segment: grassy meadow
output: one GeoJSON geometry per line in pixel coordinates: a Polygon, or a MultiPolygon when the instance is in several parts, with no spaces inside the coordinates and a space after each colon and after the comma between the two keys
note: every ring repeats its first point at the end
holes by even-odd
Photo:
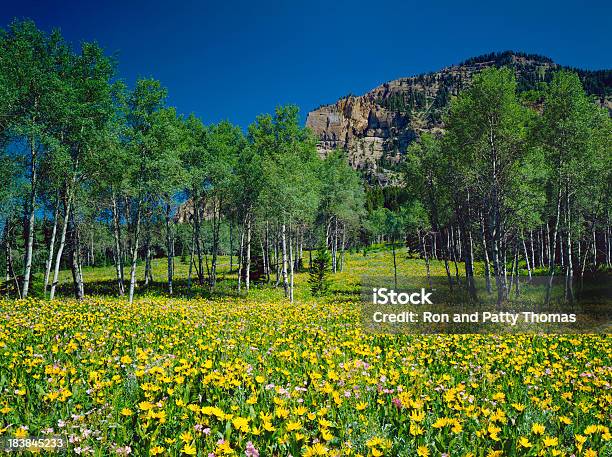
{"type": "MultiPolygon", "coordinates": [[[[233,292],[237,274],[229,272],[229,258],[221,258],[219,294],[209,298],[207,291],[194,285],[191,297],[166,297],[162,292],[166,265],[163,258],[153,262],[154,283],[148,290],[140,283],[134,303],[105,295],[114,291],[114,268],[84,269],[87,299],[79,302],[70,297],[70,272],[62,272],[62,297],[50,302],[39,298],[0,301],[0,437],[64,436],[68,455],[271,456],[586,456],[611,456],[610,414],[612,369],[610,337],[603,335],[373,335],[361,329],[359,286],[364,274],[393,274],[390,250],[348,254],[344,271],[333,275],[332,295],[316,299],[310,296],[306,273],[296,274],[295,304],[288,304],[281,287],[254,284],[248,299],[233,292]]],[[[398,253],[399,275],[425,275],[425,262],[398,253]]],[[[177,263],[176,276],[179,284],[186,282],[188,265],[177,263]]],[[[432,275],[445,275],[443,263],[432,262],[432,275]]]]}

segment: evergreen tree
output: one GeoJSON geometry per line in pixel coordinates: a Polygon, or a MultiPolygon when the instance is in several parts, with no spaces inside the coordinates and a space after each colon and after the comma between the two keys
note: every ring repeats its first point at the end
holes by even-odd
{"type": "Polygon", "coordinates": [[[329,290],[330,284],[329,275],[331,271],[331,256],[326,246],[323,243],[318,249],[310,267],[308,283],[309,282],[311,293],[315,296],[325,295],[329,290]]]}

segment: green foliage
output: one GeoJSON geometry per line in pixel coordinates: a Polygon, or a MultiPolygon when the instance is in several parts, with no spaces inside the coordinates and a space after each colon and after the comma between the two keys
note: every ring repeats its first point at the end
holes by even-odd
{"type": "Polygon", "coordinates": [[[321,296],[327,294],[331,283],[329,277],[331,269],[331,256],[325,245],[320,245],[310,267],[308,281],[312,295],[317,296],[321,296]]]}
{"type": "Polygon", "coordinates": [[[426,133],[420,136],[419,141],[412,143],[408,149],[404,166],[404,183],[408,192],[419,199],[430,214],[434,230],[438,228],[440,224],[445,225],[452,217],[450,209],[450,189],[446,186],[445,179],[449,172],[448,166],[448,159],[443,152],[440,141],[432,135],[426,133]]]}
{"type": "Polygon", "coordinates": [[[261,187],[259,211],[268,214],[274,214],[285,222],[294,221],[310,221],[314,219],[320,196],[320,182],[317,176],[320,165],[316,151],[316,142],[308,130],[300,126],[297,107],[293,106],[277,107],[274,116],[267,115],[259,116],[254,124],[249,127],[249,138],[251,145],[261,157],[262,180],[265,185],[261,187]]]}
{"type": "Polygon", "coordinates": [[[400,207],[413,198],[411,194],[410,190],[403,187],[397,186],[387,186],[383,188],[383,193],[384,207],[389,209],[393,211],[398,211],[400,207]]]}
{"type": "Polygon", "coordinates": [[[369,213],[378,208],[384,206],[384,199],[383,190],[380,186],[376,185],[371,187],[366,187],[365,196],[365,207],[367,212],[369,213]]]}
{"type": "Polygon", "coordinates": [[[504,207],[515,193],[516,177],[526,151],[525,142],[527,112],[518,102],[516,95],[516,80],[510,69],[498,69],[492,68],[483,71],[475,78],[472,86],[453,101],[447,121],[448,131],[444,139],[444,146],[448,159],[447,173],[444,178],[451,187],[456,202],[476,199],[485,203],[485,212],[492,208],[497,216],[505,214],[504,207]]]}
{"type": "Polygon", "coordinates": [[[320,167],[319,178],[322,184],[319,213],[325,220],[334,217],[346,224],[354,227],[359,225],[364,207],[364,192],[363,185],[357,172],[351,168],[345,155],[339,151],[335,151],[324,159],[320,167]]]}

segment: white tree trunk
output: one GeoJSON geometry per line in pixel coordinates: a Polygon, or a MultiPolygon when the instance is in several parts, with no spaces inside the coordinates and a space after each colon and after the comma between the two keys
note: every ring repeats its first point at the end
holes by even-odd
{"type": "Polygon", "coordinates": [[[192,241],[190,251],[190,258],[188,272],[187,286],[189,291],[191,290],[192,280],[192,275],[194,259],[195,245],[195,230],[192,230],[192,241]]]}
{"type": "Polygon", "coordinates": [[[345,249],[346,237],[346,226],[344,222],[342,225],[341,251],[340,258],[340,271],[342,272],[344,269],[345,249]]]}
{"type": "Polygon", "coordinates": [[[129,296],[129,303],[132,304],[133,300],[134,292],[136,284],[136,267],[138,256],[139,235],[140,227],[141,202],[139,202],[137,212],[135,225],[134,232],[134,237],[131,255],[130,281],[129,296]]]}
{"type": "Polygon", "coordinates": [[[75,298],[81,301],[84,297],[84,287],[81,264],[80,241],[80,237],[77,224],[74,218],[74,210],[71,216],[72,236],[72,241],[71,246],[72,250],[71,254],[72,268],[73,280],[75,291],[75,298]]]}
{"type": "Polygon", "coordinates": [[[244,224],[241,231],[240,242],[239,255],[238,278],[238,290],[239,294],[241,292],[242,278],[244,259],[243,252],[244,254],[244,241],[245,229],[244,224]]]}
{"type": "Polygon", "coordinates": [[[294,274],[293,251],[293,246],[291,240],[292,231],[291,230],[291,223],[289,226],[289,269],[290,267],[289,295],[290,303],[293,303],[294,285],[294,274]]]}
{"type": "Polygon", "coordinates": [[[46,296],[51,268],[53,260],[54,249],[58,223],[59,213],[60,199],[58,194],[57,202],[56,207],[54,214],[54,220],[51,238],[50,240],[48,258],[45,265],[45,269],[44,284],[43,295],[46,296]]]}
{"type": "Polygon", "coordinates": [[[113,232],[115,247],[115,265],[119,294],[122,297],[125,293],[123,262],[123,255],[121,239],[120,217],[118,211],[117,200],[115,196],[113,196],[112,201],[113,232]]]}
{"type": "Polygon", "coordinates": [[[70,194],[68,194],[66,203],[65,204],[65,211],[64,218],[62,226],[62,230],[60,238],[60,243],[56,254],[54,270],[53,281],[51,286],[50,295],[50,299],[53,300],[55,295],[56,288],[58,284],[58,280],[62,254],[65,247],[66,237],[69,218],[70,216],[72,200],[70,194]]]}
{"type": "Polygon", "coordinates": [[[174,255],[171,229],[170,212],[171,207],[169,202],[167,202],[166,211],[166,216],[165,220],[166,224],[166,230],[167,252],[167,270],[168,292],[171,296],[173,293],[173,259],[174,255]]]}
{"type": "Polygon", "coordinates": [[[32,265],[34,234],[37,181],[36,166],[36,147],[33,138],[30,145],[31,147],[31,189],[29,205],[29,212],[27,232],[28,235],[25,250],[24,275],[22,291],[22,297],[25,298],[28,296],[32,265]]]}
{"type": "Polygon", "coordinates": [[[283,285],[285,294],[285,298],[289,296],[289,285],[287,275],[287,247],[286,226],[283,221],[281,228],[282,257],[282,271],[283,285]]]}
{"type": "Polygon", "coordinates": [[[247,223],[246,232],[247,230],[246,248],[245,283],[245,288],[247,293],[249,292],[250,284],[250,278],[251,256],[251,218],[249,214],[247,217],[247,223]]]}
{"type": "MultiPolygon", "coordinates": [[[[526,264],[528,271],[528,276],[530,280],[532,277],[532,265],[530,261],[525,241],[523,237],[521,235],[525,259],[526,260],[526,264]]],[[[518,263],[517,265],[517,275],[518,273],[518,263]]]]}

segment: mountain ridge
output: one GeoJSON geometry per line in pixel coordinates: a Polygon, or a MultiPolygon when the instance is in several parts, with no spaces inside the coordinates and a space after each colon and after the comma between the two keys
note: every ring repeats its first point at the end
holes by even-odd
{"type": "Polygon", "coordinates": [[[362,171],[369,182],[384,185],[392,184],[398,177],[398,168],[408,145],[424,132],[440,133],[444,130],[443,116],[451,98],[470,84],[473,76],[484,68],[509,66],[515,69],[518,91],[522,93],[537,88],[541,83],[550,81],[555,70],[564,69],[575,71],[580,77],[587,93],[595,97],[600,105],[607,107],[612,114],[612,70],[585,70],[559,65],[547,56],[511,51],[505,51],[485,54],[467,59],[460,63],[445,67],[437,71],[397,79],[383,83],[362,95],[350,95],[342,97],[334,103],[320,106],[308,113],[306,124],[318,139],[318,151],[323,157],[336,148],[347,152],[348,161],[354,168],[362,171]]]}

